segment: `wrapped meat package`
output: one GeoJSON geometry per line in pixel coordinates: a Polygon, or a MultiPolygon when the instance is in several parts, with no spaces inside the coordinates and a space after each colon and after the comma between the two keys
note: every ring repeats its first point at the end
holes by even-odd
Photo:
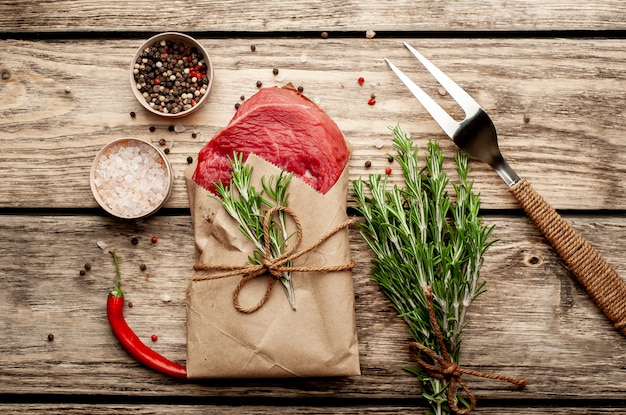
{"type": "Polygon", "coordinates": [[[351,267],[346,267],[351,261],[347,224],[346,202],[348,185],[347,164],[350,153],[342,133],[333,121],[318,107],[293,88],[263,88],[241,105],[228,125],[207,143],[185,173],[194,230],[196,270],[187,290],[187,371],[189,379],[212,378],[249,378],[347,376],[360,374],[359,358],[354,311],[354,294],[351,267]],[[213,267],[239,267],[248,262],[256,246],[238,229],[238,224],[216,198],[215,183],[229,184],[231,173],[230,159],[236,152],[242,156],[245,164],[252,169],[252,185],[260,190],[263,178],[277,177],[283,170],[294,174],[287,188],[289,210],[293,215],[287,215],[288,229],[295,232],[296,216],[301,230],[298,250],[316,246],[294,259],[291,277],[296,305],[295,311],[287,299],[281,284],[277,283],[262,305],[253,312],[246,313],[235,307],[233,292],[238,291],[238,303],[252,306],[267,294],[269,276],[262,275],[239,286],[246,272],[223,278],[211,278],[213,267]]]}

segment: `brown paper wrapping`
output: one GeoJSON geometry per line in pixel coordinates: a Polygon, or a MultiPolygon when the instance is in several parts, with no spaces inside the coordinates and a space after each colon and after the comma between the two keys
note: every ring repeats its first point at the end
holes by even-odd
{"type": "MultiPolygon", "coordinates": [[[[233,292],[241,277],[237,276],[214,280],[190,281],[187,294],[187,371],[189,379],[210,378],[261,378],[284,377],[347,376],[360,375],[359,358],[355,319],[352,271],[337,272],[292,272],[292,278],[295,294],[296,311],[292,311],[282,285],[277,281],[267,302],[256,312],[248,314],[237,311],[233,303],[233,292]]],[[[244,265],[255,248],[237,228],[237,224],[206,191],[191,179],[196,163],[188,167],[185,173],[194,231],[197,264],[211,264],[244,265]]],[[[288,186],[289,204],[302,223],[302,242],[298,250],[306,248],[316,242],[325,234],[346,220],[346,198],[348,181],[347,166],[335,186],[324,196],[294,176],[288,186]]],[[[294,260],[293,266],[317,267],[348,264],[351,260],[347,227],[330,238],[314,250],[294,260]]],[[[244,306],[253,306],[264,296],[269,278],[264,276],[247,282],[240,292],[239,301],[244,306]]],[[[280,169],[251,153],[246,162],[253,167],[253,184],[260,190],[260,178],[280,174],[280,169]]],[[[207,275],[207,271],[199,271],[194,275],[207,275]]]]}

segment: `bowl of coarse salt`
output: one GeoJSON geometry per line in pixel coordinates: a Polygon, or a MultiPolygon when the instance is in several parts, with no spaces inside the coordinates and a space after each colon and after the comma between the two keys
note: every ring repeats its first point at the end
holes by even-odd
{"type": "Polygon", "coordinates": [[[165,32],[152,37],[143,43],[134,55],[130,68],[130,82],[134,95],[142,106],[152,113],[164,117],[174,118],[186,116],[198,110],[206,101],[213,82],[213,66],[206,49],[195,39],[185,34],[174,32],[165,32]]]}
{"type": "Polygon", "coordinates": [[[135,138],[123,138],[114,141],[103,147],[94,158],[90,174],[90,184],[93,195],[98,204],[108,213],[119,218],[128,219],[136,219],[148,217],[160,209],[168,199],[171,193],[173,182],[173,171],[168,159],[157,147],[146,141],[135,138]]]}

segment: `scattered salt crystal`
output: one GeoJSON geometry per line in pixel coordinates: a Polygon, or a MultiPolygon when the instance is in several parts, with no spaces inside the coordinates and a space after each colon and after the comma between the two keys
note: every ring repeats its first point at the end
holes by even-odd
{"type": "Polygon", "coordinates": [[[100,240],[96,242],[97,246],[101,249],[103,250],[107,248],[107,244],[103,241],[100,240]]]}
{"type": "Polygon", "coordinates": [[[374,145],[377,149],[381,149],[384,145],[382,140],[378,139],[376,141],[375,139],[374,145]]]}
{"type": "Polygon", "coordinates": [[[308,58],[307,55],[303,54],[300,57],[300,61],[303,63],[307,62],[308,58]]]}
{"type": "Polygon", "coordinates": [[[371,30],[367,30],[366,33],[366,37],[367,39],[371,39],[375,37],[376,33],[375,31],[371,30]]]}
{"type": "Polygon", "coordinates": [[[98,194],[107,208],[118,216],[127,218],[143,216],[149,214],[162,204],[169,194],[170,180],[167,167],[160,153],[148,144],[141,142],[121,141],[112,145],[98,160],[94,170],[94,183],[98,194]]]}
{"type": "Polygon", "coordinates": [[[183,132],[186,130],[186,127],[183,125],[178,124],[174,126],[174,131],[178,133],[183,132]]]}
{"type": "Polygon", "coordinates": [[[322,100],[318,97],[314,97],[313,100],[313,101],[316,105],[320,105],[321,101],[322,100]]]}
{"type": "Polygon", "coordinates": [[[161,299],[162,299],[163,302],[167,302],[166,303],[171,301],[171,299],[170,295],[164,294],[161,299]]]}
{"type": "Polygon", "coordinates": [[[283,73],[279,73],[275,78],[277,82],[283,82],[285,79],[285,75],[283,73]]]}

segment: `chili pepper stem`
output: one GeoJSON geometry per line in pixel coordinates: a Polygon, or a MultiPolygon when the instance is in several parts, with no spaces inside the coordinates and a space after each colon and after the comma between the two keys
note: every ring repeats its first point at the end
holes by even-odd
{"type": "Polygon", "coordinates": [[[121,289],[121,276],[118,259],[114,251],[109,251],[109,252],[113,258],[115,266],[116,274],[116,279],[115,288],[110,291],[109,295],[113,296],[117,298],[122,298],[124,297],[123,293],[121,289]]]}

